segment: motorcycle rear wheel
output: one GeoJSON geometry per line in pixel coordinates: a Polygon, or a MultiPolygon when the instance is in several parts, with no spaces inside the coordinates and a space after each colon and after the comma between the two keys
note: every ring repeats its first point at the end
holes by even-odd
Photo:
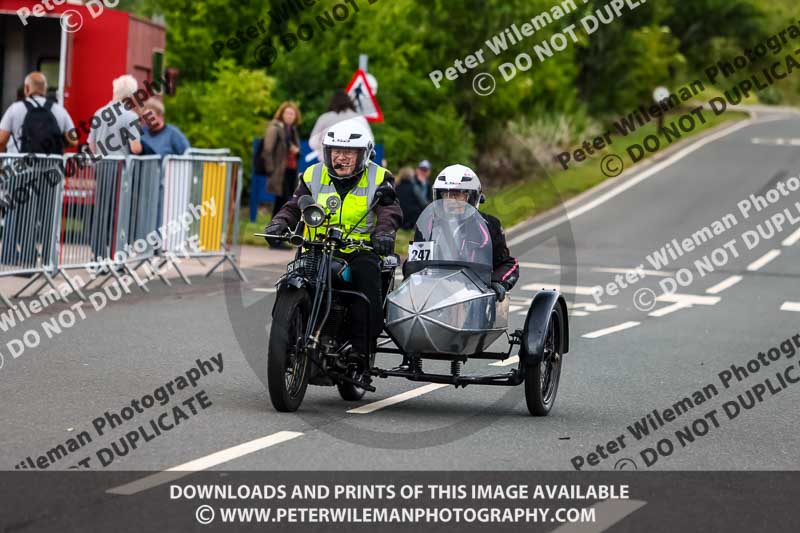
{"type": "Polygon", "coordinates": [[[267,382],[270,399],[274,408],[281,412],[294,412],[300,407],[306,392],[311,369],[308,357],[300,348],[310,312],[310,304],[307,292],[300,290],[285,290],[278,293],[275,305],[278,310],[274,315],[270,333],[267,361],[267,382]]]}

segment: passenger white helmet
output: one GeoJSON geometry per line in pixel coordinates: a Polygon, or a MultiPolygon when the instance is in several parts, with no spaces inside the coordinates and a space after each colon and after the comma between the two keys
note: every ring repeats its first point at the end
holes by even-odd
{"type": "Polygon", "coordinates": [[[453,165],[447,167],[440,172],[433,185],[434,199],[437,200],[442,199],[442,195],[443,191],[450,191],[454,190],[465,191],[469,192],[469,203],[476,207],[485,200],[482,191],[481,183],[476,173],[471,169],[463,165],[453,165]]]}
{"type": "Polygon", "coordinates": [[[330,127],[323,136],[324,163],[331,177],[339,179],[348,179],[362,174],[370,159],[374,147],[370,132],[363,118],[357,117],[337,123],[330,127]],[[348,175],[340,175],[334,167],[332,159],[332,152],[334,148],[354,149],[359,151],[355,167],[352,173],[348,175]]]}

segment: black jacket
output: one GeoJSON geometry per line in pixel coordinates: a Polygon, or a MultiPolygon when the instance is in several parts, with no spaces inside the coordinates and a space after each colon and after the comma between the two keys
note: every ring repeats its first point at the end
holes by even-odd
{"type": "Polygon", "coordinates": [[[517,260],[511,256],[506,243],[505,234],[501,223],[497,218],[481,212],[482,216],[487,222],[492,240],[493,248],[493,268],[492,281],[501,283],[505,286],[507,290],[512,288],[517,282],[519,278],[519,264],[517,260]]]}

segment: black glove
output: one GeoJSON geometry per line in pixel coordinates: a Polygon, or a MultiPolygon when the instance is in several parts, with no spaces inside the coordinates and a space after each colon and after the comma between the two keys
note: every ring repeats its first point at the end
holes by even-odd
{"type": "MultiPolygon", "coordinates": [[[[288,225],[284,221],[280,220],[273,220],[270,224],[266,226],[265,230],[265,234],[274,235],[284,235],[289,230],[288,225]]],[[[267,237],[265,238],[268,243],[270,247],[277,247],[281,245],[281,241],[274,238],[267,237]]]]}
{"type": "Polygon", "coordinates": [[[394,253],[395,245],[395,233],[376,233],[371,236],[371,243],[375,252],[382,256],[387,256],[394,253]]]}
{"type": "Polygon", "coordinates": [[[506,295],[507,289],[502,283],[498,282],[493,282],[491,286],[495,292],[497,297],[497,301],[500,302],[504,301],[506,295]]]}

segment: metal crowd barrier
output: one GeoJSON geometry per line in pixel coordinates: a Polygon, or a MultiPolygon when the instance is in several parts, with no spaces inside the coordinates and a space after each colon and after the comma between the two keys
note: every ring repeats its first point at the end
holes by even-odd
{"type": "MultiPolygon", "coordinates": [[[[29,154],[0,154],[0,276],[27,276],[32,278],[14,297],[17,297],[38,280],[44,277],[44,282],[39,290],[48,285],[58,292],[54,283],[58,262],[57,237],[60,230],[60,211],[64,184],[64,162],[61,156],[29,154]]],[[[3,303],[9,307],[13,307],[6,297],[0,294],[3,303]]]]}
{"type": "MultiPolygon", "coordinates": [[[[246,280],[237,264],[233,248],[238,241],[239,206],[242,188],[242,164],[240,159],[221,155],[225,150],[200,150],[193,154],[167,157],[162,161],[159,156],[108,156],[96,161],[76,155],[0,154],[0,276],[28,276],[32,278],[13,297],[18,298],[39,280],[45,281],[28,296],[35,296],[49,285],[60,300],[67,301],[54,284],[60,274],[74,293],[85,299],[83,294],[67,275],[69,269],[91,269],[93,273],[85,288],[106,275],[100,286],[124,273],[129,273],[143,291],[149,289],[132,273],[160,255],[164,256],[155,272],[165,284],[171,284],[160,272],[163,264],[170,263],[186,283],[191,283],[176,264],[174,251],[191,258],[217,257],[221,260],[205,275],[210,275],[228,261],[241,279],[246,280]],[[161,244],[157,249],[146,237],[171,221],[180,222],[191,205],[199,206],[214,201],[216,213],[208,212],[175,233],[164,232],[161,244]],[[187,250],[187,246],[195,237],[199,244],[198,249],[187,250]]],[[[13,308],[8,298],[0,292],[0,301],[13,308]]]]}
{"type": "MultiPolygon", "coordinates": [[[[191,206],[209,205],[213,200],[215,213],[206,212],[198,219],[194,218],[187,228],[183,228],[164,239],[163,250],[193,258],[216,257],[221,258],[205,275],[210,275],[226,262],[230,264],[241,280],[247,281],[237,264],[233,247],[238,241],[240,203],[242,188],[242,163],[240,158],[190,154],[179,156],[166,156],[162,166],[163,196],[162,225],[173,221],[180,223],[184,213],[189,212],[191,206]],[[199,251],[189,250],[189,243],[195,237],[199,242],[199,251]]],[[[171,263],[186,284],[190,283],[169,255],[163,260],[171,263]]]]}

